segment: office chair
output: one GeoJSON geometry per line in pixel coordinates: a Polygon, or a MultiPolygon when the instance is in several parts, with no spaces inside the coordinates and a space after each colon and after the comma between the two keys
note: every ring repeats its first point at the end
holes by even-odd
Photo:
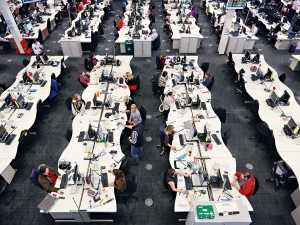
{"type": "Polygon", "coordinates": [[[6,84],[7,83],[0,83],[0,90],[3,92],[8,88],[6,84]]]}
{"type": "Polygon", "coordinates": [[[228,59],[226,60],[227,68],[226,70],[222,70],[222,72],[228,72],[227,75],[228,75],[235,72],[234,66],[235,68],[235,62],[233,61],[232,52],[229,52],[228,55],[228,59]]]}
{"type": "Polygon", "coordinates": [[[67,129],[65,135],[65,136],[66,139],[69,143],[72,137],[72,130],[71,129],[67,129]]]}
{"type": "Polygon", "coordinates": [[[212,79],[210,86],[209,84],[209,87],[207,87],[209,91],[211,91],[213,87],[215,79],[214,80],[214,76],[213,75],[211,79],[212,79]]]}
{"type": "MultiPolygon", "coordinates": [[[[98,46],[98,38],[103,38],[101,36],[97,36],[97,34],[96,33],[92,33],[91,36],[91,50],[95,50],[98,46]]],[[[102,32],[100,30],[97,32],[102,32]]]]}
{"type": "Polygon", "coordinates": [[[67,107],[68,111],[69,110],[73,109],[71,108],[72,100],[72,99],[73,98],[69,97],[65,100],[65,103],[67,107]]]}
{"type": "Polygon", "coordinates": [[[129,161],[125,158],[124,158],[121,163],[120,168],[120,170],[124,173],[125,177],[129,172],[130,174],[130,165],[129,161]]]}
{"type": "Polygon", "coordinates": [[[37,187],[41,189],[41,190],[45,190],[44,189],[40,183],[38,182],[38,178],[40,173],[38,169],[32,169],[32,171],[30,177],[31,182],[37,187]]]}
{"type": "Polygon", "coordinates": [[[132,97],[135,96],[142,96],[139,94],[140,86],[140,79],[138,74],[135,79],[136,85],[137,85],[136,90],[132,90],[132,97]]]}
{"type": "Polygon", "coordinates": [[[136,199],[138,199],[139,198],[133,195],[136,192],[137,188],[137,180],[136,175],[132,173],[128,173],[126,176],[126,186],[127,186],[125,191],[123,192],[117,193],[117,196],[126,200],[126,206],[129,207],[129,203],[128,201],[130,197],[132,197],[136,199]]]}
{"type": "Polygon", "coordinates": [[[162,65],[160,53],[158,53],[155,58],[156,62],[156,68],[158,71],[162,71],[164,66],[162,65]]]}
{"type": "Polygon", "coordinates": [[[144,129],[147,130],[146,126],[145,128],[145,123],[147,119],[146,115],[147,117],[147,112],[144,106],[141,106],[139,111],[142,119],[142,124],[144,125],[144,129]]]}
{"type": "Polygon", "coordinates": [[[165,135],[164,130],[165,126],[164,125],[160,125],[160,129],[159,134],[160,143],[161,144],[157,145],[157,148],[161,147],[162,149],[161,154],[160,152],[160,156],[162,156],[165,150],[164,144],[165,142],[164,138],[165,140],[165,135]]]}
{"type": "Polygon", "coordinates": [[[216,114],[219,118],[222,123],[225,123],[226,121],[226,109],[219,107],[213,109],[216,114]]]}
{"type": "Polygon", "coordinates": [[[51,90],[49,95],[47,99],[47,100],[51,101],[57,97],[59,93],[58,87],[58,83],[57,83],[56,79],[51,78],[51,90]]]}
{"type": "Polygon", "coordinates": [[[239,72],[239,80],[234,81],[238,83],[238,88],[235,88],[235,93],[238,93],[243,94],[245,91],[245,82],[243,76],[244,76],[243,74],[245,73],[244,69],[241,69],[239,72]]]}
{"type": "Polygon", "coordinates": [[[287,77],[285,73],[282,74],[278,77],[281,82],[284,83],[286,79],[286,77],[287,77]]]}
{"type": "Polygon", "coordinates": [[[231,136],[232,133],[231,128],[228,128],[224,133],[224,135],[222,135],[222,139],[225,145],[227,146],[228,141],[231,136]]]}
{"type": "Polygon", "coordinates": [[[168,171],[164,172],[162,176],[162,180],[163,186],[162,193],[167,193],[165,192],[171,193],[171,199],[168,201],[172,202],[175,201],[176,197],[176,192],[173,191],[167,181],[167,176],[168,176],[167,172],[168,171]]]}
{"type": "Polygon", "coordinates": [[[266,182],[275,181],[275,191],[277,191],[281,185],[283,186],[290,183],[294,180],[296,179],[296,177],[291,169],[284,160],[279,160],[278,162],[274,162],[271,173],[272,177],[265,180],[266,182]]]}
{"type": "Polygon", "coordinates": [[[30,62],[29,60],[25,59],[23,61],[23,66],[26,67],[27,67],[30,62]]]}
{"type": "Polygon", "coordinates": [[[44,109],[42,108],[44,108],[42,104],[42,101],[40,100],[38,100],[37,105],[37,115],[36,113],[37,117],[37,120],[41,122],[42,124],[46,124],[45,123],[43,120],[42,116],[44,109]]]}
{"type": "Polygon", "coordinates": [[[259,181],[257,177],[253,177],[255,178],[255,187],[253,195],[255,195],[259,189],[260,185],[259,186],[259,181]]]}
{"type": "Polygon", "coordinates": [[[154,97],[156,97],[159,90],[158,83],[160,75],[160,72],[157,72],[156,74],[155,72],[150,81],[150,82],[152,85],[152,91],[154,95],[154,97]]]}
{"type": "Polygon", "coordinates": [[[117,22],[114,18],[113,23],[114,28],[118,29],[117,28],[117,22]]]}
{"type": "Polygon", "coordinates": [[[5,200],[5,205],[8,206],[10,201],[4,199],[5,198],[5,194],[12,193],[14,193],[15,195],[16,191],[15,189],[7,191],[5,191],[7,187],[7,183],[2,176],[1,178],[0,176],[0,191],[1,201],[4,201],[5,200]]]}
{"type": "Polygon", "coordinates": [[[160,35],[158,35],[158,37],[153,41],[152,46],[152,50],[157,50],[161,45],[160,35]]]}
{"type": "Polygon", "coordinates": [[[204,73],[204,74],[208,71],[209,67],[209,63],[207,62],[203,62],[201,66],[200,67],[204,73]]]}

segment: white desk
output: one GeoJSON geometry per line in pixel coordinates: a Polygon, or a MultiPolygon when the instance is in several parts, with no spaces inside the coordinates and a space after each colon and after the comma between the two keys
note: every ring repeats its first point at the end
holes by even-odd
{"type": "Polygon", "coordinates": [[[294,71],[300,71],[300,67],[299,63],[300,57],[299,55],[292,55],[293,58],[289,67],[294,71]]]}

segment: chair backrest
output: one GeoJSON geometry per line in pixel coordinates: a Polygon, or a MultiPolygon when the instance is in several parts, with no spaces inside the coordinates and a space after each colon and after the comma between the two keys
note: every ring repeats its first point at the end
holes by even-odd
{"type": "Polygon", "coordinates": [[[257,114],[259,110],[259,104],[258,100],[253,100],[255,101],[251,104],[251,108],[250,108],[252,112],[252,113],[257,114]]]}
{"type": "Polygon", "coordinates": [[[71,129],[67,129],[65,135],[65,136],[66,139],[69,143],[72,137],[72,130],[71,129]]]}
{"type": "Polygon", "coordinates": [[[258,177],[254,177],[255,181],[255,187],[253,195],[255,195],[259,189],[259,182],[257,178],[258,177]]]}
{"type": "Polygon", "coordinates": [[[136,81],[137,89],[138,91],[140,88],[140,80],[139,75],[137,75],[135,81],[136,81]]]}
{"type": "Polygon", "coordinates": [[[284,73],[279,76],[279,80],[283,83],[285,82],[286,78],[287,77],[285,73],[284,73]]]}
{"type": "Polygon", "coordinates": [[[147,114],[146,110],[144,106],[141,106],[139,111],[140,111],[141,116],[143,124],[144,124],[146,120],[146,116],[147,114]]]}
{"type": "Polygon", "coordinates": [[[104,31],[102,23],[100,23],[99,26],[99,35],[104,35],[104,31]]]}
{"type": "Polygon", "coordinates": [[[67,105],[68,110],[71,110],[72,99],[73,98],[69,97],[65,100],[66,107],[67,105]]]}
{"type": "Polygon", "coordinates": [[[43,190],[44,190],[44,189],[40,183],[39,184],[38,179],[40,172],[39,174],[39,170],[35,169],[32,169],[32,171],[30,177],[31,182],[37,187],[43,190]]]}
{"type": "Polygon", "coordinates": [[[130,194],[135,193],[137,189],[137,179],[135,174],[129,173],[129,177],[126,178],[127,183],[126,192],[128,192],[130,194]]]}
{"type": "Polygon", "coordinates": [[[129,173],[130,171],[130,166],[129,161],[125,158],[124,158],[121,163],[120,170],[122,170],[122,171],[125,175],[129,173]]]}
{"type": "Polygon", "coordinates": [[[217,115],[222,123],[225,123],[226,121],[226,109],[218,107],[219,108],[217,108],[214,110],[217,115]]]}
{"type": "Polygon", "coordinates": [[[27,67],[30,62],[29,60],[25,59],[24,58],[23,63],[24,67],[27,67]]]}
{"type": "Polygon", "coordinates": [[[209,67],[209,63],[207,62],[203,62],[201,66],[200,67],[203,71],[205,73],[208,71],[209,67]]]}
{"type": "Polygon", "coordinates": [[[162,148],[163,146],[164,148],[164,144],[165,140],[163,139],[165,139],[165,135],[164,130],[165,126],[164,125],[160,125],[160,129],[159,136],[162,148]]]}
{"type": "Polygon", "coordinates": [[[156,65],[158,70],[159,68],[159,70],[164,68],[162,68],[163,66],[161,60],[160,54],[157,54],[155,60],[156,58],[156,65]]]}

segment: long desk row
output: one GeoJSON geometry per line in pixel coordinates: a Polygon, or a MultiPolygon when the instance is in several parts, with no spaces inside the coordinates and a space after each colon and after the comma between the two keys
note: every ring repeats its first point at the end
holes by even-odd
{"type": "MultiPolygon", "coordinates": [[[[167,125],[172,124],[175,128],[176,132],[173,139],[172,145],[176,147],[176,150],[170,150],[169,161],[173,169],[180,169],[193,176],[197,176],[197,170],[203,170],[209,177],[217,175],[219,169],[222,174],[227,173],[231,182],[236,171],[236,161],[222,140],[221,131],[221,122],[214,112],[211,105],[211,94],[206,87],[201,84],[197,87],[194,82],[190,83],[186,82],[192,71],[195,79],[203,80],[203,72],[198,65],[198,56],[188,56],[187,60],[188,66],[190,62],[194,65],[189,68],[185,73],[181,71],[182,65],[177,65],[173,67],[167,66],[164,70],[168,71],[168,74],[173,74],[173,80],[177,74],[182,73],[185,77],[184,81],[172,87],[172,80],[168,79],[165,92],[171,91],[175,94],[177,101],[180,101],[188,96],[195,102],[198,95],[201,102],[206,105],[206,109],[195,106],[178,108],[175,103],[172,105],[168,116],[167,125]],[[192,124],[197,133],[205,133],[205,129],[212,135],[216,135],[220,142],[219,144],[211,137],[211,148],[208,149],[205,142],[200,141],[197,136],[191,135],[191,126],[192,124]],[[181,146],[179,135],[183,135],[185,144],[181,146]],[[188,164],[192,164],[189,168],[188,164]],[[194,170],[196,167],[196,173],[194,170]]],[[[186,212],[193,210],[192,203],[199,201],[213,201],[217,202],[224,194],[223,187],[210,188],[209,179],[202,184],[193,187],[193,190],[189,190],[187,195],[181,193],[177,193],[174,208],[174,212],[186,212]]],[[[241,201],[243,210],[250,211],[254,211],[247,198],[239,193],[234,187],[232,190],[226,190],[231,194],[233,201],[241,201]]],[[[186,190],[186,186],[184,177],[179,177],[177,187],[186,190]]],[[[251,223],[249,212],[244,220],[251,223]]]]}
{"type": "MultiPolygon", "coordinates": [[[[262,82],[259,79],[254,82],[251,78],[252,73],[249,69],[253,66],[258,66],[258,64],[241,64],[242,54],[234,54],[233,59],[235,63],[235,69],[238,73],[243,68],[245,72],[243,78],[245,82],[245,88],[247,92],[254,100],[258,100],[259,104],[259,111],[258,113],[261,119],[267,123],[273,132],[277,151],[282,159],[290,166],[298,180],[299,185],[300,171],[299,161],[300,153],[300,137],[292,138],[288,136],[283,132],[283,128],[288,122],[290,118],[293,118],[295,122],[299,124],[300,120],[300,106],[296,101],[293,92],[283,83],[279,80],[277,72],[267,63],[263,55],[260,56],[261,71],[265,74],[269,67],[273,73],[274,81],[270,82],[262,82]],[[270,98],[270,93],[264,89],[273,90],[274,87],[276,94],[280,97],[286,90],[290,96],[289,105],[279,105],[272,109],[265,101],[270,98]]],[[[299,187],[295,191],[299,194],[299,187]]]]}
{"type": "MultiPolygon", "coordinates": [[[[30,110],[22,109],[15,109],[15,107],[6,107],[0,112],[2,116],[0,121],[0,125],[3,125],[8,133],[11,135],[16,135],[13,141],[8,146],[4,143],[0,143],[1,146],[0,151],[0,161],[1,159],[0,170],[1,176],[5,179],[7,183],[11,183],[12,180],[15,173],[10,164],[16,156],[18,149],[19,143],[19,139],[21,135],[22,131],[30,129],[34,123],[36,119],[37,109],[37,105],[39,101],[45,101],[49,95],[51,90],[51,75],[54,74],[57,78],[61,73],[61,65],[64,59],[62,56],[51,56],[49,60],[58,62],[56,66],[46,65],[41,65],[39,69],[37,66],[33,66],[36,62],[36,58],[32,56],[30,62],[27,67],[21,70],[18,74],[14,83],[6,90],[1,94],[1,99],[3,100],[10,94],[13,98],[17,98],[20,94],[24,96],[25,101],[33,103],[33,105],[30,110]],[[31,84],[19,84],[25,71],[33,73],[37,71],[39,73],[40,79],[47,81],[44,86],[31,84]]],[[[5,103],[1,102],[1,108],[5,103]]]]}
{"type": "MultiPolygon", "coordinates": [[[[130,94],[128,86],[123,84],[109,82],[99,81],[101,74],[108,74],[112,70],[115,78],[123,77],[124,71],[131,72],[130,63],[132,56],[116,56],[116,59],[120,60],[122,66],[113,66],[113,70],[111,65],[100,66],[100,60],[104,60],[105,56],[96,56],[99,62],[91,73],[91,84],[83,91],[82,98],[87,102],[91,100],[92,104],[90,109],[83,107],[80,113],[75,116],[72,126],[72,137],[68,145],[64,150],[61,155],[58,163],[63,160],[70,162],[73,168],[77,164],[82,177],[88,177],[89,174],[93,173],[93,186],[85,182],[81,185],[68,185],[62,196],[64,199],[59,198],[49,212],[55,221],[84,222],[98,221],[93,219],[94,214],[105,215],[104,213],[113,213],[117,211],[117,206],[114,191],[114,187],[104,187],[99,175],[103,172],[120,167],[122,155],[123,155],[120,144],[120,138],[123,128],[119,126],[119,122],[125,124],[127,118],[125,113],[119,113],[117,117],[113,115],[107,116],[112,113],[112,108],[107,108],[104,104],[108,99],[109,94],[112,100],[112,105],[119,103],[119,110],[125,106],[122,105],[123,97],[130,94]],[[103,134],[112,131],[114,141],[106,144],[105,142],[92,140],[85,137],[82,142],[78,139],[81,131],[87,132],[90,126],[98,133],[101,126],[103,134]],[[97,100],[102,102],[102,106],[97,108],[93,108],[93,102],[94,96],[99,92],[97,100]],[[100,200],[93,201],[93,197],[88,194],[89,190],[93,190],[99,193],[100,200]],[[116,155],[110,153],[112,151],[118,151],[116,155]],[[93,156],[98,156],[98,159],[92,160],[93,156]]],[[[108,183],[115,181],[114,176],[108,172],[108,183]]],[[[61,174],[65,174],[67,171],[58,169],[61,174]]]]}

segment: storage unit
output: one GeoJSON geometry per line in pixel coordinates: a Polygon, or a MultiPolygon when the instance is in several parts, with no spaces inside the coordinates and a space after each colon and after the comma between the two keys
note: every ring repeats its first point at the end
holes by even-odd
{"type": "Polygon", "coordinates": [[[134,39],[134,57],[151,57],[151,53],[152,43],[151,39],[144,40],[142,39],[134,39]]]}
{"type": "Polygon", "coordinates": [[[59,42],[60,42],[63,53],[64,56],[75,57],[82,57],[83,54],[82,49],[81,42],[80,44],[79,38],[75,38],[69,39],[62,37],[64,38],[61,38],[59,42]]]}
{"type": "Polygon", "coordinates": [[[183,34],[185,33],[181,34],[180,42],[180,46],[179,51],[181,53],[195,53],[197,52],[198,44],[198,37],[191,34],[183,34]]]}
{"type": "Polygon", "coordinates": [[[244,52],[244,48],[246,44],[247,40],[247,37],[245,36],[235,36],[229,35],[229,39],[227,44],[226,53],[232,52],[234,54],[242,54],[244,52]]]}

